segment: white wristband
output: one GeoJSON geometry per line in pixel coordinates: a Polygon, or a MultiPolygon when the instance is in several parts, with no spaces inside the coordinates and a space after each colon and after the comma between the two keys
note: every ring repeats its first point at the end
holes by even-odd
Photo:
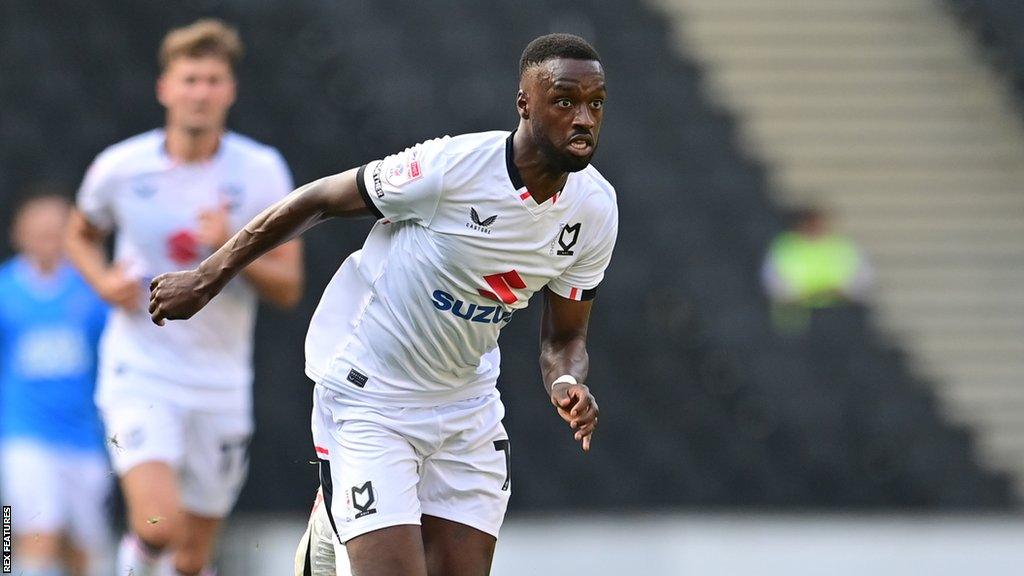
{"type": "Polygon", "coordinates": [[[569,374],[565,374],[557,378],[551,385],[552,389],[556,385],[560,383],[567,383],[571,385],[575,385],[578,384],[577,379],[573,376],[569,374]]]}

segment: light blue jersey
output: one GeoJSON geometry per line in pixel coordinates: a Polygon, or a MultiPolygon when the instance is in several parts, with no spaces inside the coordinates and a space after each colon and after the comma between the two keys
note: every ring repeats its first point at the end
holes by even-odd
{"type": "Polygon", "coordinates": [[[0,439],[28,438],[69,449],[103,451],[103,431],[94,402],[97,345],[107,314],[107,307],[71,266],[64,262],[51,277],[42,277],[24,257],[16,257],[0,266],[0,439]]]}

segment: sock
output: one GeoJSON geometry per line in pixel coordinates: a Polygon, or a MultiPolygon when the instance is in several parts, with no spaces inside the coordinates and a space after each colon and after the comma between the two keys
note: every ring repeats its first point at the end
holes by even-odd
{"type": "Polygon", "coordinates": [[[122,539],[119,546],[117,556],[117,576],[155,576],[157,566],[160,560],[160,552],[152,549],[143,542],[133,533],[126,533],[122,539]]]}
{"type": "Polygon", "coordinates": [[[338,568],[338,556],[337,547],[341,546],[337,541],[322,495],[322,491],[318,490],[306,529],[297,547],[294,562],[294,573],[298,575],[308,573],[314,576],[336,576],[348,573],[338,568]]]}

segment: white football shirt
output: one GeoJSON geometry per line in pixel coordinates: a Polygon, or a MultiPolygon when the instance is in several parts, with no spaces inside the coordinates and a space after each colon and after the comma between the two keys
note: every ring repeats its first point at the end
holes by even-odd
{"type": "Polygon", "coordinates": [[[592,298],[609,262],[617,234],[617,209],[613,187],[591,166],[570,175],[561,193],[538,205],[526,189],[512,159],[512,134],[497,131],[431,140],[360,168],[357,180],[365,201],[379,217],[361,249],[348,257],[328,285],[311,322],[306,343],[306,373],[314,380],[358,401],[395,406],[435,405],[484,395],[494,390],[499,370],[498,333],[528,301],[531,295],[545,286],[562,297],[580,300],[592,298]]]}
{"type": "Polygon", "coordinates": [[[195,235],[200,211],[226,204],[232,229],[238,230],[265,208],[288,194],[294,188],[288,168],[279,152],[236,133],[224,133],[213,159],[197,163],[177,163],[166,154],[164,130],[154,130],[113,145],[100,154],[89,168],[78,194],[77,205],[94,226],[116,233],[114,259],[140,280],[141,292],[139,311],[132,314],[116,308],[109,321],[100,344],[100,396],[118,393],[103,383],[116,381],[128,386],[141,379],[146,382],[147,392],[206,407],[225,405],[246,406],[250,403],[252,374],[252,338],[257,306],[256,291],[241,278],[234,281],[188,322],[169,322],[161,328],[153,324],[148,313],[149,281],[164,272],[192,269],[213,251],[198,245],[195,235]],[[181,395],[183,385],[195,394],[181,395]]]}

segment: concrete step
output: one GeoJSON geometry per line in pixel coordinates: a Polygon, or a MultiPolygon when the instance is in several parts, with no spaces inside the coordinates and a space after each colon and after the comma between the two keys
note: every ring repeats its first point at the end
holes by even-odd
{"type": "MultiPolygon", "coordinates": [[[[898,322],[904,314],[910,317],[927,314],[939,314],[949,311],[950,313],[987,315],[1000,314],[1019,315],[1024,305],[1015,297],[1011,295],[995,300],[976,297],[951,297],[942,293],[928,293],[888,295],[875,291],[873,302],[879,314],[891,317],[884,320],[879,319],[879,325],[888,325],[892,322],[898,322]]],[[[913,343],[903,343],[909,346],[913,343]]]]}
{"type": "Polygon", "coordinates": [[[975,382],[968,385],[951,386],[953,385],[938,386],[937,391],[942,397],[952,400],[971,408],[981,406],[990,411],[1010,412],[1018,414],[1024,423],[1024,382],[1018,381],[1001,386],[989,386],[982,382],[975,382]]]}
{"type": "Polygon", "coordinates": [[[858,98],[842,95],[831,98],[810,99],[781,97],[772,99],[764,99],[751,95],[744,96],[734,95],[728,100],[737,106],[743,115],[754,114],[765,117],[816,119],[824,121],[839,119],[850,122],[859,118],[899,123],[908,119],[919,121],[929,121],[937,118],[958,119],[965,121],[990,119],[995,122],[999,117],[994,103],[966,98],[957,100],[956,95],[940,95],[920,99],[909,97],[887,99],[882,96],[870,98],[858,98]]]}
{"type": "MultiPolygon", "coordinates": [[[[953,305],[931,310],[925,307],[908,308],[902,307],[896,297],[885,296],[876,301],[879,311],[893,318],[878,319],[879,325],[901,330],[914,334],[929,330],[954,333],[959,330],[971,332],[990,330],[990,333],[1019,332],[1024,329],[1024,307],[1006,306],[1002,317],[992,315],[997,313],[995,309],[983,310],[960,310],[953,305]]],[[[948,292],[939,293],[936,299],[948,296],[948,292]]],[[[908,298],[914,297],[908,289],[908,298]]]]}
{"type": "Polygon", "coordinates": [[[876,286],[876,302],[881,313],[893,316],[893,323],[883,323],[903,330],[922,331],[931,329],[940,330],[961,330],[972,332],[986,329],[1003,334],[1020,332],[1024,321],[1024,307],[1014,293],[1021,285],[1009,286],[1005,284],[981,285],[950,283],[937,284],[933,291],[923,293],[921,301],[907,305],[921,291],[909,283],[903,284],[884,279],[876,286]],[[975,308],[965,305],[963,310],[958,310],[958,297],[984,302],[989,308],[975,308]],[[998,312],[996,306],[1002,307],[1002,316],[996,320],[988,316],[998,312]],[[933,298],[923,294],[934,294],[933,298]]]}
{"type": "Polygon", "coordinates": [[[1017,240],[1024,242],[1024,215],[1011,210],[1008,214],[957,218],[947,215],[941,216],[910,214],[912,215],[898,214],[873,218],[857,218],[846,215],[836,219],[838,226],[842,229],[858,235],[883,236],[899,240],[903,238],[926,239],[938,236],[946,237],[951,236],[967,239],[975,238],[1017,240]]]}
{"type": "Polygon", "coordinates": [[[773,15],[789,19],[799,16],[816,21],[843,18],[852,20],[874,17],[880,20],[887,20],[893,17],[926,14],[935,6],[926,0],[903,0],[896,2],[889,0],[693,0],[687,0],[684,7],[675,4],[674,0],[656,0],[659,4],[671,9],[680,10],[690,17],[703,19],[729,16],[739,20],[761,20],[773,15]]]}
{"type": "MultiPolygon", "coordinates": [[[[898,284],[879,286],[877,301],[892,305],[903,304],[918,298],[922,303],[934,301],[946,308],[955,307],[962,303],[966,304],[988,302],[999,303],[1007,308],[1007,314],[1015,314],[1024,308],[1021,304],[1023,300],[1019,285],[1003,283],[995,283],[988,285],[970,285],[898,284]]],[[[887,275],[881,279],[888,282],[887,275]]]]}
{"type": "Polygon", "coordinates": [[[1012,288],[999,292],[979,293],[975,291],[955,291],[944,289],[940,289],[932,291],[905,291],[888,293],[881,291],[875,294],[877,303],[890,309],[898,307],[916,311],[931,309],[938,311],[946,307],[961,308],[968,310],[972,308],[988,310],[997,309],[1001,307],[1019,310],[1024,306],[1024,295],[1016,293],[1012,288]]]}
{"type": "Polygon", "coordinates": [[[972,219],[993,218],[1024,218],[1024,193],[989,190],[973,190],[966,187],[952,187],[948,189],[910,190],[898,185],[877,185],[870,188],[859,186],[844,186],[820,192],[813,191],[793,196],[801,201],[815,202],[833,207],[842,214],[843,219],[921,217],[947,218],[959,215],[972,219]]]}
{"type": "MultiPolygon", "coordinates": [[[[688,42],[699,41],[712,60],[724,62],[749,59],[752,55],[761,60],[784,60],[808,58],[827,59],[843,62],[888,59],[894,57],[899,60],[948,58],[964,54],[969,48],[965,45],[949,42],[930,28],[906,29],[903,34],[845,34],[840,37],[829,38],[826,32],[801,35],[788,34],[748,35],[738,34],[712,39],[697,25],[686,28],[685,36],[688,42]]],[[[720,21],[716,27],[727,27],[730,23],[720,21]]]]}
{"type": "Polygon", "coordinates": [[[1022,466],[1018,462],[1024,461],[1024,450],[1012,449],[995,449],[984,444],[979,437],[976,437],[976,444],[978,448],[976,456],[979,465],[991,470],[1001,471],[1010,474],[1014,490],[1018,497],[1024,497],[1024,482],[1021,478],[1022,466]]]}
{"type": "Polygon", "coordinates": [[[963,214],[957,218],[955,212],[948,212],[940,214],[923,214],[913,211],[878,214],[868,218],[845,213],[834,219],[842,230],[854,231],[858,233],[876,234],[895,230],[915,235],[921,233],[930,234],[936,231],[950,234],[983,232],[990,233],[994,236],[1007,234],[1014,235],[1024,241],[1024,202],[1020,211],[1010,210],[979,215],[963,214]]]}
{"type": "MultiPolygon", "coordinates": [[[[976,207],[983,208],[991,203],[1024,205],[1024,192],[1019,191],[1018,185],[1024,186],[1024,179],[1019,179],[1012,174],[1003,174],[974,170],[966,174],[943,169],[942,174],[926,174],[898,173],[882,169],[873,174],[863,173],[855,175],[846,170],[826,169],[813,171],[809,170],[793,170],[796,176],[809,179],[822,179],[830,175],[838,181],[832,186],[814,193],[836,199],[851,198],[857,203],[864,202],[873,203],[886,198],[908,202],[917,202],[920,208],[925,208],[936,202],[971,200],[976,207]]],[[[794,196],[807,194],[810,190],[800,187],[774,191],[779,196],[794,196]]]]}
{"type": "Polygon", "coordinates": [[[687,34],[706,45],[731,40],[764,44],[786,43],[796,41],[842,43],[852,40],[870,39],[883,42],[898,41],[908,38],[912,40],[949,41],[938,18],[910,21],[899,19],[865,18],[823,19],[809,27],[806,22],[762,13],[760,18],[739,18],[709,17],[688,19],[685,24],[687,34]]]}
{"type": "Polygon", "coordinates": [[[772,134],[776,133],[797,137],[817,137],[823,133],[876,135],[884,138],[901,135],[905,131],[935,137],[946,137],[971,136],[987,134],[1004,138],[1019,138],[1024,127],[1024,121],[1007,120],[994,113],[991,117],[983,119],[947,118],[933,118],[914,116],[908,116],[898,119],[854,118],[840,117],[824,119],[820,122],[801,117],[752,117],[742,126],[754,133],[772,134]]]}
{"type": "MultiPolygon", "coordinates": [[[[839,108],[876,109],[883,110],[889,106],[910,110],[916,106],[925,109],[941,106],[1000,107],[1006,104],[1003,95],[980,89],[957,89],[935,90],[926,85],[922,85],[913,90],[907,89],[889,92],[881,92],[871,87],[851,87],[811,92],[804,90],[779,90],[770,92],[754,91],[738,91],[730,93],[729,98],[732,102],[745,106],[772,105],[778,107],[806,106],[810,107],[831,106],[839,108]]],[[[913,118],[913,114],[906,117],[913,118]]]]}
{"type": "Polygon", "coordinates": [[[886,166],[867,169],[857,166],[828,166],[808,164],[790,165],[777,165],[771,175],[780,190],[804,190],[810,188],[831,189],[835,187],[849,188],[855,186],[868,190],[875,186],[905,187],[908,193],[931,187],[952,187],[963,186],[965,190],[986,189],[1013,190],[1024,184],[1024,172],[1021,167],[1009,166],[995,170],[990,167],[921,166],[886,166]]]}
{"type": "Polygon", "coordinates": [[[907,327],[920,328],[926,325],[951,328],[955,325],[971,329],[975,326],[987,325],[994,329],[1015,330],[1024,324],[1024,306],[1016,292],[1021,292],[1024,285],[1001,281],[997,278],[983,277],[971,282],[963,282],[958,280],[922,282],[900,279],[894,280],[886,276],[878,287],[874,303],[881,313],[898,315],[900,322],[914,322],[907,327]],[[938,303],[938,307],[930,310],[926,305],[938,303]],[[996,305],[1002,307],[1002,313],[997,309],[996,305]]]}
{"type": "Polygon", "coordinates": [[[941,163],[948,161],[989,165],[996,163],[1024,165],[1024,142],[980,142],[971,144],[943,141],[916,144],[904,142],[840,141],[823,141],[759,139],[749,141],[761,148],[767,157],[790,159],[804,163],[845,161],[856,162],[898,162],[902,161],[916,163],[936,162],[941,163]]]}
{"type": "Polygon", "coordinates": [[[975,436],[975,444],[977,448],[977,456],[979,465],[985,466],[992,470],[1001,471],[1010,475],[1015,490],[1019,497],[1024,496],[1024,481],[1022,477],[1024,457],[1024,448],[1015,443],[994,443],[987,441],[985,431],[979,431],[975,436]]]}
{"type": "MultiPolygon", "coordinates": [[[[1016,155],[1001,155],[990,158],[981,155],[968,157],[947,156],[923,157],[919,158],[911,156],[903,157],[833,157],[829,156],[809,157],[787,157],[784,166],[794,169],[830,169],[836,171],[880,171],[904,169],[909,170],[932,170],[939,171],[953,169],[987,171],[1015,171],[1019,169],[1020,163],[1016,155]]],[[[777,159],[772,159],[782,170],[783,166],[777,159]]],[[[750,148],[761,148],[752,144],[750,148]]]]}
{"type": "Polygon", "coordinates": [[[892,237],[878,238],[864,237],[858,238],[870,255],[878,257],[903,257],[914,256],[918,257],[937,256],[951,257],[1003,258],[1016,260],[1024,257],[1024,244],[1019,239],[1000,236],[993,236],[983,231],[978,232],[969,236],[965,234],[952,239],[942,233],[930,234],[923,232],[915,237],[892,237]]]}
{"type": "Polygon", "coordinates": [[[853,61],[837,62],[830,60],[817,60],[805,59],[795,62],[788,60],[772,61],[768,60],[728,62],[725,66],[708,67],[707,72],[711,85],[716,88],[720,85],[717,79],[719,74],[744,76],[762,73],[775,74],[784,74],[795,69],[805,69],[809,75],[817,76],[840,73],[858,76],[869,74],[899,74],[922,69],[934,71],[942,75],[952,75],[962,72],[960,58],[950,58],[948,59],[936,59],[926,62],[919,62],[911,60],[901,61],[853,61]]]}
{"type": "Polygon", "coordinates": [[[1024,284],[1019,279],[995,272],[951,274],[912,274],[904,275],[898,270],[884,269],[876,274],[877,287],[895,294],[919,294],[923,292],[936,292],[943,295],[977,293],[987,296],[1024,290],[1024,284]]]}
{"type": "Polygon", "coordinates": [[[1007,356],[1016,355],[1024,357],[1024,341],[1009,341],[998,338],[981,338],[941,337],[943,336],[927,337],[919,335],[914,339],[913,346],[928,353],[942,354],[957,359],[967,358],[982,359],[986,358],[996,361],[1007,356]]]}
{"type": "Polygon", "coordinates": [[[958,406],[942,412],[952,420],[970,426],[975,426],[983,430],[995,429],[1019,431],[1024,432],[1024,408],[1016,407],[1007,410],[998,405],[980,405],[972,407],[957,400],[958,406]]]}
{"type": "MultiPolygon", "coordinates": [[[[1002,362],[985,361],[984,372],[979,370],[975,373],[957,374],[953,371],[958,369],[962,372],[962,367],[967,362],[958,362],[954,365],[951,360],[943,358],[931,363],[932,367],[940,369],[945,376],[932,382],[936,389],[940,387],[978,389],[980,394],[988,393],[992,396],[1017,397],[1024,381],[1024,373],[1020,372],[1019,366],[1002,362]]],[[[977,363],[983,363],[979,359],[977,363]]]]}
{"type": "Polygon", "coordinates": [[[783,127],[748,124],[742,128],[742,132],[758,143],[791,153],[798,153],[804,150],[822,147],[866,146],[882,144],[888,147],[903,150],[920,147],[933,148],[946,148],[956,145],[966,148],[985,146],[1013,150],[1024,157],[1024,150],[1018,134],[1008,131],[998,132],[985,127],[967,124],[941,126],[931,122],[914,123],[886,123],[874,126],[845,123],[832,125],[804,125],[783,127]]]}
{"type": "Polygon", "coordinates": [[[944,286],[946,282],[959,282],[965,278],[982,279],[987,282],[994,282],[1000,285],[1019,286],[1024,287],[1024,269],[1011,267],[1003,268],[995,268],[975,263],[965,262],[963,266],[931,266],[896,268],[888,271],[887,276],[902,281],[915,282],[920,286],[944,286]]]}
{"type": "MultiPolygon", "coordinates": [[[[1003,429],[984,428],[984,433],[979,435],[977,439],[978,443],[986,449],[991,450],[995,453],[1008,454],[1006,453],[1024,454],[1024,430],[1017,430],[1013,429],[1004,431],[1003,429]]],[[[1014,464],[1019,467],[1021,462],[1015,462],[1014,464]]]]}
{"type": "Polygon", "coordinates": [[[939,357],[930,359],[934,363],[942,365],[943,369],[948,375],[947,385],[960,385],[965,382],[971,384],[989,384],[993,387],[1011,387],[1015,389],[1024,386],[1024,358],[1015,361],[1007,360],[996,363],[989,361],[965,361],[953,363],[947,359],[939,357]]]}
{"type": "Polygon", "coordinates": [[[1015,266],[993,266],[983,260],[950,258],[946,261],[936,263],[915,259],[911,259],[901,262],[899,266],[890,266],[888,274],[897,275],[903,274],[914,275],[921,275],[924,286],[929,286],[927,279],[935,275],[942,275],[947,274],[969,276],[982,276],[988,278],[1001,278],[1012,284],[1016,283],[1021,270],[1015,266]]]}
{"type": "Polygon", "coordinates": [[[879,67],[850,67],[839,69],[816,67],[807,69],[770,67],[766,69],[743,65],[709,69],[708,74],[721,86],[741,90],[770,86],[832,86],[855,85],[870,83],[897,84],[917,84],[948,83],[960,86],[992,86],[996,79],[993,73],[986,68],[951,66],[932,69],[882,63],[879,67]]]}
{"type": "Polygon", "coordinates": [[[832,98],[845,94],[856,94],[868,98],[886,97],[903,98],[921,94],[959,98],[975,98],[1012,106],[1012,101],[1003,94],[985,90],[989,83],[981,79],[966,79],[951,77],[908,78],[898,73],[870,76],[859,74],[845,75],[840,68],[835,71],[833,76],[823,74],[810,80],[783,82],[773,78],[768,79],[757,76],[750,78],[742,74],[726,74],[717,68],[711,75],[716,88],[729,90],[733,97],[770,98],[774,99],[803,97],[807,99],[832,98]]]}
{"type": "Polygon", "coordinates": [[[756,64],[782,66],[829,66],[836,70],[848,66],[854,69],[874,64],[880,64],[888,67],[905,66],[954,66],[970,55],[965,46],[949,43],[918,46],[912,44],[904,45],[874,45],[866,44],[861,46],[811,45],[776,45],[736,44],[726,42],[703,55],[712,64],[722,66],[740,65],[747,67],[756,64]]]}
{"type": "Polygon", "coordinates": [[[1011,318],[1002,322],[958,321],[954,319],[945,319],[941,316],[935,316],[933,320],[912,320],[901,317],[894,318],[899,323],[885,323],[886,327],[890,328],[890,332],[905,339],[913,339],[922,334],[927,334],[937,331],[946,331],[950,333],[956,333],[958,337],[1011,339],[1024,340],[1024,322],[1019,318],[1011,318]]]}
{"type": "MultiPolygon", "coordinates": [[[[888,316],[895,315],[901,325],[914,330],[928,329],[941,330],[949,330],[959,327],[966,327],[971,330],[978,326],[985,327],[991,327],[996,330],[1003,329],[1011,330],[1016,329],[1024,329],[1024,308],[1005,310],[1001,312],[997,310],[982,311],[976,310],[960,310],[956,308],[944,307],[938,310],[916,309],[883,309],[882,304],[878,302],[877,312],[885,314],[878,318],[880,325],[888,326],[892,325],[888,316]]],[[[1020,373],[1024,377],[1024,370],[1020,373]]]]}

